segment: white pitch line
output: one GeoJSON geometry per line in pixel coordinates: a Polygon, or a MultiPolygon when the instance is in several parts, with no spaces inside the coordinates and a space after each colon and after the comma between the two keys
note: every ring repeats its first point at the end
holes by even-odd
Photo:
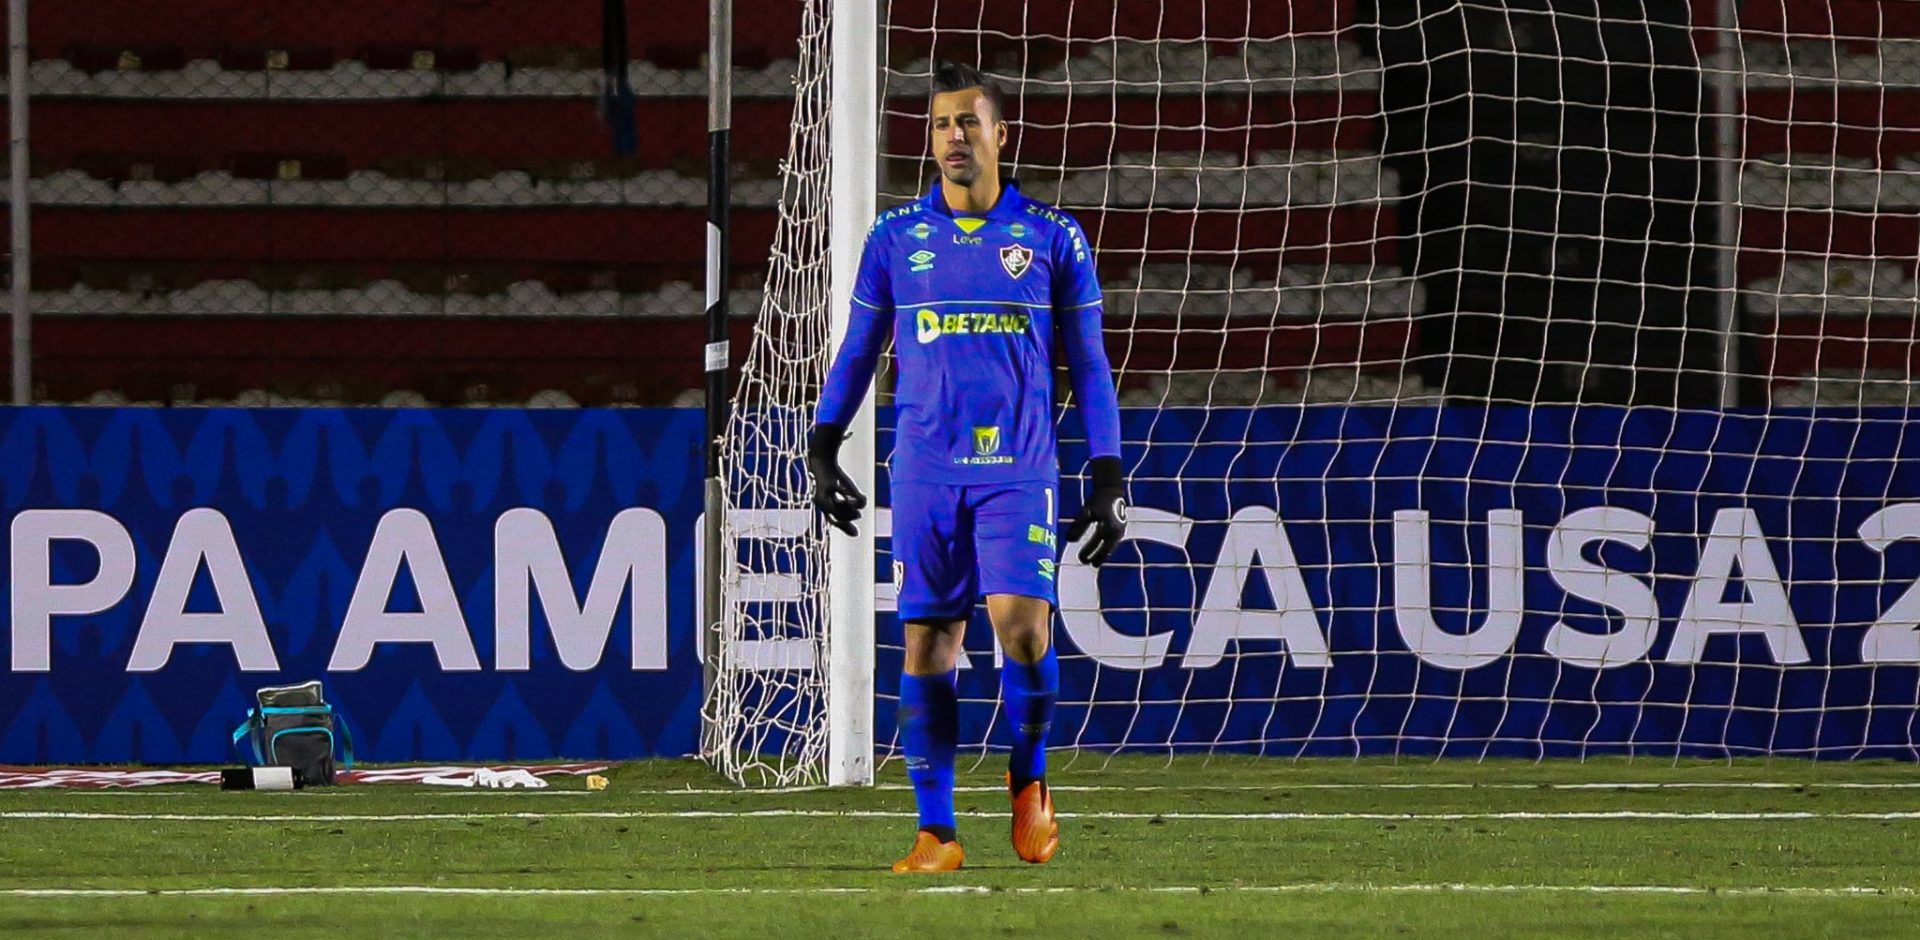
{"type": "MultiPolygon", "coordinates": [[[[1920,811],[1880,812],[1808,812],[1804,811],[1696,812],[1618,810],[1614,811],[1538,811],[1425,813],[1343,812],[1059,812],[1062,819],[1233,821],[1385,821],[1390,822],[1584,820],[1753,821],[1848,820],[1886,821],[1920,819],[1920,811]]],[[[51,811],[0,811],[0,819],[34,820],[226,822],[388,822],[489,820],[616,819],[917,818],[913,812],[874,810],[830,810],[770,809],[762,810],[607,811],[363,814],[256,814],[120,813],[51,811]]],[[[1004,814],[987,812],[961,812],[962,817],[997,818],[1004,814]]]]}
{"type": "MultiPolygon", "coordinates": [[[[1893,790],[1920,789],[1920,782],[1783,782],[1779,781],[1723,782],[1638,782],[1556,783],[1462,783],[1444,782],[1420,783],[1280,783],[1256,785],[1142,785],[1134,786],[1061,784],[1049,786],[1053,791],[1095,793],[1340,791],[1501,790],[1525,791],[1652,790],[1781,790],[1812,789],[1893,790]]],[[[846,792],[845,788],[803,786],[771,788],[694,788],[620,789],[623,794],[654,796],[784,795],[824,792],[846,792]]],[[[957,786],[955,793],[1005,793],[1005,786],[957,786]]],[[[907,785],[883,784],[863,789],[887,792],[910,792],[913,788],[907,785]]]]}
{"type": "MultiPolygon", "coordinates": [[[[446,788],[436,787],[428,791],[435,796],[458,797],[498,797],[504,795],[546,797],[600,797],[601,793],[584,790],[541,790],[514,788],[510,790],[483,788],[446,788]]],[[[90,796],[126,796],[177,797],[206,795],[212,790],[180,790],[146,791],[133,789],[79,790],[56,790],[56,792],[90,796]]],[[[347,788],[336,787],[325,789],[303,789],[299,799],[331,799],[369,797],[389,790],[385,787],[370,791],[363,788],[347,788]]]]}
{"type": "Polygon", "coordinates": [[[945,885],[898,889],[826,886],[787,888],[722,887],[664,888],[531,888],[404,885],[175,888],[28,888],[0,889],[0,896],[39,898],[90,897],[220,896],[359,895],[435,895],[524,897],[750,895],[788,896],[882,894],[950,895],[1120,893],[1201,895],[1217,893],[1282,894],[1386,893],[1397,894],[1524,894],[1673,895],[1850,898],[1875,897],[1920,898],[1920,890],[1904,886],[1737,886],[1425,883],[1387,884],[1315,882],[1290,884],[1213,886],[1190,885],[1114,887],[1104,886],[1031,886],[945,885]]]}
{"type": "MultiPolygon", "coordinates": [[[[1050,789],[1063,793],[1265,793],[1294,791],[1566,791],[1757,790],[1920,790],[1920,782],[1796,782],[1768,781],[1686,782],[1623,781],[1583,783],[1466,783],[1462,782],[1400,783],[1281,783],[1254,785],[1054,785],[1050,789]]],[[[845,792],[911,792],[912,786],[896,784],[882,784],[865,788],[836,788],[820,786],[761,788],[615,788],[623,795],[650,797],[699,796],[747,796],[845,792]]],[[[45,787],[12,789],[67,794],[168,797],[199,795],[209,790],[125,788],[91,790],[45,787]]],[[[425,791],[450,796],[494,796],[506,793],[517,796],[598,797],[593,791],[564,789],[498,791],[489,789],[437,788],[425,791]]],[[[359,786],[311,790],[309,794],[331,798],[366,795],[388,789],[369,790],[359,786]]],[[[1004,793],[1004,786],[956,786],[955,793],[1004,793]]]]}

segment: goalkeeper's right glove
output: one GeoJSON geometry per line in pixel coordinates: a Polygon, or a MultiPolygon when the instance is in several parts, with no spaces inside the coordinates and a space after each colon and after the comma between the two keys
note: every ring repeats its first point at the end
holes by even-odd
{"type": "Polygon", "coordinates": [[[813,427],[809,436],[806,464],[813,484],[812,502],[831,525],[851,536],[859,534],[854,522],[861,518],[860,510],[866,506],[867,500],[854,483],[838,466],[838,452],[845,433],[843,425],[821,424],[813,427]]]}

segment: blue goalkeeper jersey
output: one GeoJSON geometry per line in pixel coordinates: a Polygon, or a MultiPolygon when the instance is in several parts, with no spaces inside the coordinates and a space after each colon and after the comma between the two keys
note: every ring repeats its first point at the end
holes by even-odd
{"type": "Polygon", "coordinates": [[[946,205],[938,180],[926,197],[879,215],[867,237],[855,286],[849,329],[821,392],[817,423],[845,425],[865,395],[886,338],[892,334],[897,361],[896,434],[890,474],[895,481],[957,484],[1057,482],[1054,359],[1056,338],[1061,345],[1094,456],[1119,456],[1118,404],[1101,331],[1101,295],[1091,250],[1078,223],[1058,208],[1027,198],[1010,179],[993,208],[983,216],[954,215],[946,205]]]}

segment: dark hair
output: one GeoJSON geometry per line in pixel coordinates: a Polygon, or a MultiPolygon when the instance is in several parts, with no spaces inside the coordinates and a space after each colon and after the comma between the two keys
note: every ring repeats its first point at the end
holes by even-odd
{"type": "Polygon", "coordinates": [[[930,98],[934,95],[964,90],[970,88],[978,88],[991,105],[996,119],[1004,119],[1001,94],[998,84],[989,76],[968,65],[943,61],[935,67],[931,81],[930,98]]]}

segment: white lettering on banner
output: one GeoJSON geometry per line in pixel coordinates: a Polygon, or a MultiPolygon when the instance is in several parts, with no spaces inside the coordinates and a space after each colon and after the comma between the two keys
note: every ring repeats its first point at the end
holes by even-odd
{"type": "MultiPolygon", "coordinates": [[[[1242,507],[1226,522],[1200,522],[1166,510],[1135,506],[1129,538],[1186,552],[1195,525],[1226,526],[1218,557],[1183,560],[1200,595],[1189,609],[1149,595],[1137,633],[1107,620],[1097,572],[1077,562],[1077,546],[1067,546],[1058,570],[1063,640],[1106,668],[1137,671],[1163,667],[1176,654],[1187,669],[1218,668],[1246,641],[1278,641],[1292,666],[1330,667],[1329,618],[1313,604],[1285,522],[1271,507],[1242,507]],[[1242,596],[1257,571],[1272,597],[1272,607],[1244,608],[1242,596]],[[1190,623],[1182,654],[1172,649],[1190,623]]],[[[667,669],[668,530],[660,512],[635,506],[612,517],[585,590],[578,590],[553,523],[537,509],[510,509],[495,520],[493,555],[496,667],[509,672],[530,670],[535,593],[565,669],[600,669],[627,597],[633,671],[667,669]]],[[[1570,666],[1605,670],[1649,659],[1662,628],[1649,557],[1637,574],[1612,568],[1597,555],[1606,544],[1641,554],[1653,552],[1654,520],[1635,510],[1601,506],[1571,512],[1547,533],[1544,572],[1560,590],[1533,599],[1532,612],[1546,622],[1542,651],[1570,666]]],[[[180,514],[145,597],[126,667],[131,672],[163,671],[182,644],[225,644],[243,673],[281,669],[233,524],[219,510],[198,507],[180,514]],[[188,593],[204,566],[217,610],[187,612],[188,593]]],[[[10,662],[13,673],[51,671],[54,621],[102,613],[124,602],[140,577],[129,529],[105,513],[84,509],[34,509],[17,512],[10,524],[10,662]],[[84,543],[78,573],[54,566],[61,541],[84,543]]],[[[327,669],[362,670],[382,643],[430,643],[443,671],[483,669],[430,519],[419,510],[400,508],[382,515],[368,546],[327,669]],[[417,612],[386,611],[403,565],[409,569],[421,600],[417,612]]],[[[1409,509],[1392,514],[1392,613],[1405,646],[1426,663],[1453,671],[1481,668],[1514,653],[1525,607],[1522,516],[1516,509],[1492,510],[1486,520],[1484,589],[1443,595],[1483,598],[1464,625],[1439,626],[1433,607],[1432,521],[1427,510],[1409,509]]],[[[1807,664],[1812,658],[1756,512],[1734,507],[1715,514],[1662,661],[1678,664],[1739,660],[1736,646],[1710,642],[1717,635],[1758,635],[1775,664],[1807,664]]],[[[810,508],[739,512],[731,527],[742,562],[760,560],[759,569],[729,571],[730,592],[749,612],[770,621],[818,599],[783,559],[815,523],[810,508]]],[[[1920,663],[1920,584],[1907,585],[1861,637],[1860,660],[1869,663],[1920,663]]],[[[815,669],[818,640],[775,636],[742,638],[732,646],[732,669],[815,669]]],[[[1867,549],[1885,555],[1897,542],[1920,539],[1920,501],[1882,507],[1856,533],[1867,549]]],[[[875,579],[875,610],[897,610],[897,584],[875,579]]],[[[878,506],[868,520],[883,539],[891,532],[891,512],[878,506]]],[[[1139,569],[1124,567],[1107,573],[1153,591],[1139,569]]],[[[1845,589],[1871,590],[1849,571],[1845,589]]]]}
{"type": "Polygon", "coordinates": [[[1487,610],[1480,626],[1459,634],[1442,630],[1434,620],[1431,601],[1428,511],[1398,510],[1393,517],[1394,608],[1399,632],[1412,651],[1427,663],[1444,669],[1469,670],[1485,666],[1510,652],[1521,625],[1523,599],[1522,516],[1518,509],[1495,509],[1488,512],[1487,610]]]}
{"type": "Polygon", "coordinates": [[[1798,664],[1811,660],[1755,512],[1750,509],[1728,509],[1717,511],[1665,660],[1670,663],[1700,663],[1707,642],[1714,634],[1757,634],[1763,637],[1776,664],[1798,664]],[[1723,600],[1737,561],[1748,601],[1731,603],[1723,600]]]}
{"type": "MultiPolygon", "coordinates": [[[[818,662],[812,638],[736,637],[729,647],[728,669],[749,671],[811,670],[818,662]]],[[[736,510],[727,516],[737,541],[788,542],[788,547],[765,546],[753,555],[761,558],[795,551],[790,544],[807,533],[813,521],[813,510],[809,509],[736,510]]],[[[736,604],[787,605],[806,600],[806,585],[802,578],[789,572],[746,572],[723,569],[722,577],[732,579],[731,596],[736,604]]],[[[695,592],[694,611],[705,611],[705,513],[701,513],[694,526],[695,592]]],[[[694,616],[695,641],[693,650],[706,649],[699,615],[694,616]]],[[[786,613],[769,609],[768,617],[786,613]]]]}
{"type": "MultiPolygon", "coordinates": [[[[738,542],[763,541],[774,543],[749,552],[749,557],[778,557],[797,550],[790,543],[806,534],[813,523],[813,509],[734,510],[730,517],[738,542]]],[[[815,641],[809,638],[741,638],[733,640],[729,669],[748,671],[773,671],[815,668],[815,641]]],[[[806,585],[801,577],[788,572],[736,572],[732,595],[738,604],[793,604],[807,600],[806,585]]],[[[706,586],[704,575],[704,512],[695,522],[695,610],[703,610],[706,586]]],[[[877,614],[897,612],[898,585],[875,578],[874,587],[874,608],[877,614]]],[[[869,516],[876,540],[891,537],[891,508],[874,507],[869,516]]],[[[962,655],[957,662],[960,670],[971,669],[970,656],[962,655]]],[[[996,638],[994,653],[996,666],[1001,655],[996,638]]],[[[700,649],[699,625],[696,619],[696,649],[700,649]]],[[[892,565],[880,565],[875,572],[891,570],[892,565]]]]}
{"type": "Polygon", "coordinates": [[[15,672],[46,672],[51,670],[51,621],[55,615],[84,615],[100,613],[116,605],[132,586],[136,571],[134,546],[127,530],[107,514],[87,509],[36,509],[17,513],[10,526],[11,587],[11,669],[15,672]],[[52,577],[52,543],[59,540],[84,541],[99,555],[98,571],[85,583],[55,584],[52,577]]]}
{"type": "Polygon", "coordinates": [[[496,669],[516,671],[530,670],[530,592],[537,592],[561,662],[572,671],[588,671],[599,665],[612,631],[621,595],[630,597],[631,665],[634,670],[667,669],[665,586],[666,580],[666,540],[664,519],[655,511],[643,508],[624,509],[611,520],[584,602],[577,602],[571,577],[553,525],[545,514],[529,507],[508,510],[496,520],[494,574],[496,669]]]}
{"type": "MultiPolygon", "coordinates": [[[[1104,616],[1096,571],[1078,560],[1079,541],[1065,547],[1058,573],[1060,616],[1069,638],[1083,652],[1104,667],[1136,671],[1156,668],[1164,663],[1174,634],[1166,631],[1136,636],[1113,630],[1104,616]]],[[[1185,548],[1193,521],[1163,510],[1135,506],[1132,511],[1127,533],[1128,539],[1185,548]]]]}
{"type": "Polygon", "coordinates": [[[394,509],[384,514],[377,525],[328,667],[328,671],[358,671],[369,663],[375,646],[382,643],[430,643],[443,671],[477,671],[481,667],[429,518],[416,509],[394,509]],[[385,610],[404,561],[412,575],[422,607],[419,612],[389,612],[385,610]]]}
{"type": "Polygon", "coordinates": [[[1282,640],[1292,664],[1309,668],[1328,668],[1332,664],[1327,641],[1282,522],[1273,508],[1247,507],[1234,513],[1212,572],[1182,665],[1186,669],[1210,668],[1220,662],[1229,643],[1254,639],[1282,640]],[[1256,569],[1263,575],[1274,604],[1274,610],[1241,608],[1245,585],[1256,569]]]}
{"type": "MultiPolygon", "coordinates": [[[[897,612],[900,585],[897,580],[890,582],[880,580],[877,573],[883,570],[895,575],[899,570],[894,563],[877,567],[875,583],[875,612],[897,612]]],[[[892,538],[892,510],[888,507],[875,507],[871,511],[875,540],[892,538]]],[[[966,661],[967,657],[961,656],[960,669],[970,668],[966,661]]]]}
{"type": "Polygon", "coordinates": [[[280,668],[254,591],[228,519],[217,510],[202,507],[189,510],[179,518],[165,554],[126,668],[131,672],[153,672],[165,667],[178,644],[213,643],[230,645],[241,672],[276,671],[280,668]],[[204,562],[219,611],[191,613],[185,609],[195,576],[204,562]]]}
{"type": "MultiPolygon", "coordinates": [[[[1861,661],[1868,663],[1920,663],[1920,607],[1920,584],[1911,584],[1865,633],[1861,645],[1861,661]]],[[[1859,528],[1858,535],[1867,546],[1877,553],[1884,554],[1899,540],[1920,539],[1920,503],[1909,502],[1886,507],[1869,516],[1859,528]]]]}
{"type": "Polygon", "coordinates": [[[1543,645],[1548,654],[1575,665],[1598,669],[1612,668],[1640,660],[1648,654],[1657,637],[1659,613],[1652,587],[1633,575],[1590,562],[1582,554],[1593,543],[1620,543],[1642,551],[1649,547],[1655,524],[1651,518],[1634,510],[1612,507],[1594,507],[1575,511],[1554,527],[1547,541],[1547,566],[1554,581],[1572,597],[1596,604],[1620,615],[1620,627],[1612,632],[1594,633],[1579,629],[1563,617],[1554,622],[1543,645]]]}

